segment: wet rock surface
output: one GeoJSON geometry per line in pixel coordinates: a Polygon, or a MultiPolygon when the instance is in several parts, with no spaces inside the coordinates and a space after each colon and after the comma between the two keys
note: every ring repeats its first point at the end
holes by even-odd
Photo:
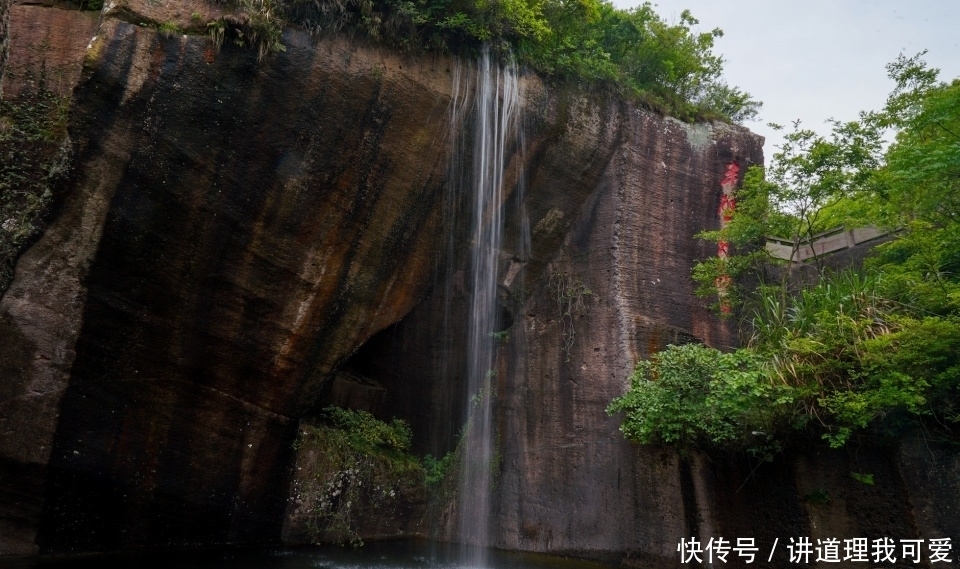
{"type": "MultiPolygon", "coordinates": [[[[690,273],[694,259],[716,254],[693,237],[697,232],[717,226],[721,179],[729,163],[749,164],[761,162],[760,140],[744,130],[723,126],[691,126],[626,107],[611,105],[577,113],[581,127],[562,134],[559,140],[606,140],[575,154],[594,158],[571,172],[572,158],[549,149],[529,176],[524,200],[530,221],[532,245],[526,257],[515,239],[506,238],[503,273],[503,337],[499,348],[496,409],[499,468],[495,484],[493,545],[504,548],[555,552],[619,561],[626,551],[646,562],[673,563],[678,537],[689,534],[697,514],[684,505],[695,501],[691,467],[670,450],[635,447],[619,434],[619,420],[604,413],[611,399],[621,394],[636,360],[673,343],[697,340],[724,347],[735,342],[730,326],[709,313],[694,295],[690,273]],[[526,266],[521,278],[508,282],[511,265],[519,262],[526,266]],[[558,170],[567,184],[552,176],[558,170]],[[576,208],[565,205],[575,196],[576,208]]],[[[412,415],[424,425],[441,421],[411,413],[419,394],[427,393],[436,416],[463,422],[462,403],[444,392],[459,375],[455,357],[467,292],[452,285],[417,308],[406,321],[371,348],[384,363],[379,367],[398,413],[412,415]],[[451,334],[434,335],[449,305],[453,311],[451,334]]],[[[455,444],[455,432],[414,429],[425,436],[419,443],[432,453],[455,444]]],[[[712,489],[713,481],[705,474],[702,487],[712,489]]],[[[701,495],[703,508],[713,500],[701,495]]]]}
{"type": "MultiPolygon", "coordinates": [[[[279,542],[296,464],[310,462],[290,448],[302,421],[335,400],[410,421],[417,450],[439,456],[454,448],[464,419],[463,357],[467,300],[461,203],[449,201],[452,75],[460,64],[451,58],[400,56],[339,38],[314,39],[288,29],[285,52],[258,62],[253,52],[227,47],[218,53],[206,36],[158,34],[154,24],[217,17],[219,5],[127,1],[98,14],[19,2],[1,7],[10,45],[3,61],[4,98],[24,87],[22,70],[60,67],[72,101],[69,130],[73,165],[48,228],[21,256],[0,310],[0,554],[116,550],[124,547],[279,542]],[[39,55],[22,44],[52,46],[39,55]]],[[[496,375],[498,458],[492,546],[616,560],[639,566],[675,565],[679,537],[757,537],[759,543],[793,537],[935,537],[956,527],[955,453],[913,442],[898,450],[814,451],[762,467],[629,444],[603,410],[624,388],[635,361],[672,343],[694,341],[728,347],[736,341],[730,325],[713,317],[693,295],[692,263],[717,252],[693,238],[698,231],[719,227],[720,182],[731,162],[744,167],[762,162],[761,140],[744,129],[722,125],[687,125],[634,108],[610,96],[547,85],[531,76],[524,77],[524,139],[510,150],[504,246],[501,256],[501,334],[496,375]],[[848,474],[870,470],[877,486],[866,487],[848,474]]],[[[449,536],[449,509],[439,517],[439,536],[449,536]]],[[[427,524],[407,520],[408,532],[426,532],[427,524]]]]}
{"type": "MultiPolygon", "coordinates": [[[[44,551],[103,550],[126,546],[268,541],[279,537],[297,419],[313,406],[337,365],[375,332],[400,319],[425,295],[437,252],[446,146],[447,62],[409,62],[335,41],[316,47],[308,37],[289,34],[286,54],[261,66],[247,50],[215,52],[206,36],[163,37],[154,30],[107,16],[83,57],[83,75],[74,94],[70,128],[75,146],[74,173],[57,216],[40,240],[20,258],[17,272],[1,303],[5,358],[2,456],[10,462],[9,491],[31,498],[7,518],[23,530],[23,543],[38,542],[44,551]]],[[[18,19],[15,5],[12,29],[32,24],[18,19]]]]}

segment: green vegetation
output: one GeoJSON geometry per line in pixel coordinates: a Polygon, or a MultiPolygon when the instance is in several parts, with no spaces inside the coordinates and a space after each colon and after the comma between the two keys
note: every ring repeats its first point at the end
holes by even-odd
{"type": "Polygon", "coordinates": [[[183,30],[174,22],[170,21],[162,22],[158,27],[158,31],[165,37],[171,37],[182,34],[183,30]]]}
{"type": "Polygon", "coordinates": [[[218,50],[228,40],[240,47],[248,47],[257,50],[258,60],[262,60],[267,54],[285,51],[282,41],[282,34],[285,21],[281,13],[283,7],[271,0],[236,0],[237,13],[225,15],[207,24],[208,33],[218,50]]]}
{"type": "MultiPolygon", "coordinates": [[[[728,354],[703,346],[672,346],[637,365],[628,394],[614,400],[607,411],[624,413],[622,429],[628,438],[644,443],[666,443],[680,447],[747,451],[768,458],[792,439],[814,435],[836,448],[858,439],[890,440],[906,429],[921,429],[927,437],[956,442],[960,408],[960,82],[938,83],[936,70],[927,69],[920,56],[902,57],[887,67],[896,87],[882,111],[862,113],[858,121],[834,124],[829,138],[795,126],[768,170],[750,169],[737,196],[736,212],[728,226],[700,237],[731,244],[733,255],[703,261],[693,270],[701,295],[716,295],[718,278],[727,274],[735,284],[727,293],[739,299],[743,347],[728,354]],[[864,269],[833,272],[816,256],[808,264],[814,278],[800,278],[764,251],[763,236],[794,236],[798,247],[839,222],[855,227],[871,224],[897,231],[895,238],[875,248],[864,269]],[[885,150],[881,139],[890,128],[896,131],[895,141],[885,150]]],[[[853,476],[868,485],[872,476],[853,476]]]]}
{"type": "Polygon", "coordinates": [[[257,49],[259,58],[283,50],[282,29],[285,24],[297,25],[316,35],[339,32],[361,36],[407,52],[449,52],[461,54],[477,53],[482,45],[489,45],[503,57],[514,57],[518,63],[555,78],[606,85],[652,109],[684,119],[725,119],[740,121],[755,116],[760,104],[722,80],[722,58],[713,53],[714,41],[723,34],[719,29],[699,34],[691,29],[699,22],[686,10],[677,23],[670,25],[656,14],[650,2],[631,10],[621,10],[602,0],[230,0],[238,10],[209,24],[209,31],[218,47],[227,41],[257,49]]]}
{"type": "Polygon", "coordinates": [[[401,520],[413,505],[432,502],[435,507],[441,507],[455,485],[457,453],[452,451],[439,459],[427,454],[422,460],[410,453],[412,435],[408,424],[402,420],[382,421],[365,411],[344,409],[331,406],[323,410],[317,425],[302,427],[293,447],[301,452],[297,467],[311,472],[309,476],[298,481],[295,491],[299,506],[308,518],[308,530],[316,543],[334,542],[357,547],[364,545],[360,535],[363,520],[401,520]]]}
{"type": "Polygon", "coordinates": [[[708,448],[744,451],[768,457],[799,431],[816,432],[834,448],[846,444],[854,436],[886,436],[917,424],[950,436],[960,418],[957,396],[960,384],[960,317],[919,316],[912,307],[888,300],[881,276],[876,272],[865,277],[849,270],[836,274],[825,273],[818,283],[789,294],[771,286],[758,291],[752,300],[759,304],[746,319],[747,346],[730,353],[699,345],[672,346],[640,363],[631,378],[631,390],[610,405],[609,413],[625,412],[622,430],[628,438],[644,443],[667,443],[683,448],[708,448]]]}
{"type": "Polygon", "coordinates": [[[425,473],[425,481],[429,489],[435,489],[446,480],[451,471],[452,465],[454,461],[455,452],[449,452],[439,459],[438,459],[429,454],[423,458],[423,466],[425,473]]]}
{"type": "Polygon", "coordinates": [[[760,357],[745,350],[727,353],[695,344],[687,344],[668,348],[639,363],[630,378],[631,388],[624,396],[614,399],[608,409],[609,413],[625,413],[621,429],[626,437],[641,443],[663,443],[685,449],[704,447],[739,447],[742,440],[755,452],[763,450],[767,442],[765,438],[755,447],[752,433],[765,433],[773,430],[781,412],[792,404],[792,394],[778,385],[765,381],[760,366],[760,357]]]}
{"type": "Polygon", "coordinates": [[[850,476],[855,480],[863,484],[871,486],[875,485],[873,474],[853,472],[850,472],[850,476]]]}
{"type": "Polygon", "coordinates": [[[490,336],[499,343],[503,344],[510,340],[509,339],[511,334],[510,328],[504,330],[498,331],[490,332],[490,336]]]}
{"type": "Polygon", "coordinates": [[[806,494],[803,498],[805,502],[814,505],[825,505],[830,503],[831,499],[829,493],[825,490],[821,488],[813,492],[806,494]]]}
{"type": "Polygon", "coordinates": [[[308,486],[296,489],[301,503],[306,502],[312,513],[309,529],[316,542],[334,542],[359,546],[363,544],[359,532],[362,520],[395,518],[404,503],[423,499],[425,473],[420,461],[409,453],[411,433],[407,423],[395,419],[389,423],[378,420],[366,412],[329,407],[324,410],[321,426],[302,428],[295,444],[297,448],[315,449],[311,454],[314,461],[309,467],[315,476],[308,486]]]}
{"type": "MultiPolygon", "coordinates": [[[[0,100],[0,292],[4,291],[10,282],[17,257],[44,228],[54,201],[53,189],[56,181],[66,174],[69,161],[69,146],[65,144],[69,99],[42,88],[32,92],[25,92],[15,97],[0,100]]],[[[43,77],[36,82],[42,86],[43,77]]]]}

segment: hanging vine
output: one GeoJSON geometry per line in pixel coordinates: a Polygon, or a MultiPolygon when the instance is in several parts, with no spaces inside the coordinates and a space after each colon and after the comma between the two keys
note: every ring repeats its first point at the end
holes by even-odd
{"type": "Polygon", "coordinates": [[[555,269],[551,272],[549,284],[552,295],[557,303],[564,341],[563,348],[566,363],[570,361],[571,352],[576,340],[576,333],[574,323],[574,316],[586,314],[587,310],[584,300],[586,296],[593,296],[593,291],[584,284],[579,278],[555,269]]]}

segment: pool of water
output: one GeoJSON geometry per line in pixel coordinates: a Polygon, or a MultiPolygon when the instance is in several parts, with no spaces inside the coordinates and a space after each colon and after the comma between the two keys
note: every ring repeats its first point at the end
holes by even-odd
{"type": "MultiPolygon", "coordinates": [[[[360,549],[327,546],[286,548],[241,548],[174,551],[128,554],[114,554],[10,560],[0,560],[0,569],[275,569],[473,569],[462,563],[460,546],[419,541],[369,543],[360,549]]],[[[484,569],[610,569],[610,565],[553,556],[488,550],[484,569]]]]}

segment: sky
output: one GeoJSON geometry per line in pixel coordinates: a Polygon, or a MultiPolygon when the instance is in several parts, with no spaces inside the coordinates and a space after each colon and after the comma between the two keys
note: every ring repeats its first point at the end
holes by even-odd
{"type": "MultiPolygon", "coordinates": [[[[724,56],[725,79],[764,103],[758,121],[744,123],[749,129],[765,137],[764,156],[769,161],[781,137],[765,123],[772,122],[790,126],[791,121],[800,119],[802,126],[827,135],[829,128],[826,119],[855,120],[860,110],[876,110],[882,107],[894,84],[886,76],[885,66],[901,53],[911,56],[925,49],[929,50],[925,58],[928,64],[941,70],[940,80],[960,78],[960,33],[956,30],[960,17],[960,0],[722,0],[653,0],[656,12],[669,23],[677,23],[683,9],[689,9],[700,22],[695,31],[707,31],[720,27],[725,34],[715,42],[714,53],[724,56]]],[[[618,8],[638,6],[638,0],[612,0],[618,8]]]]}

